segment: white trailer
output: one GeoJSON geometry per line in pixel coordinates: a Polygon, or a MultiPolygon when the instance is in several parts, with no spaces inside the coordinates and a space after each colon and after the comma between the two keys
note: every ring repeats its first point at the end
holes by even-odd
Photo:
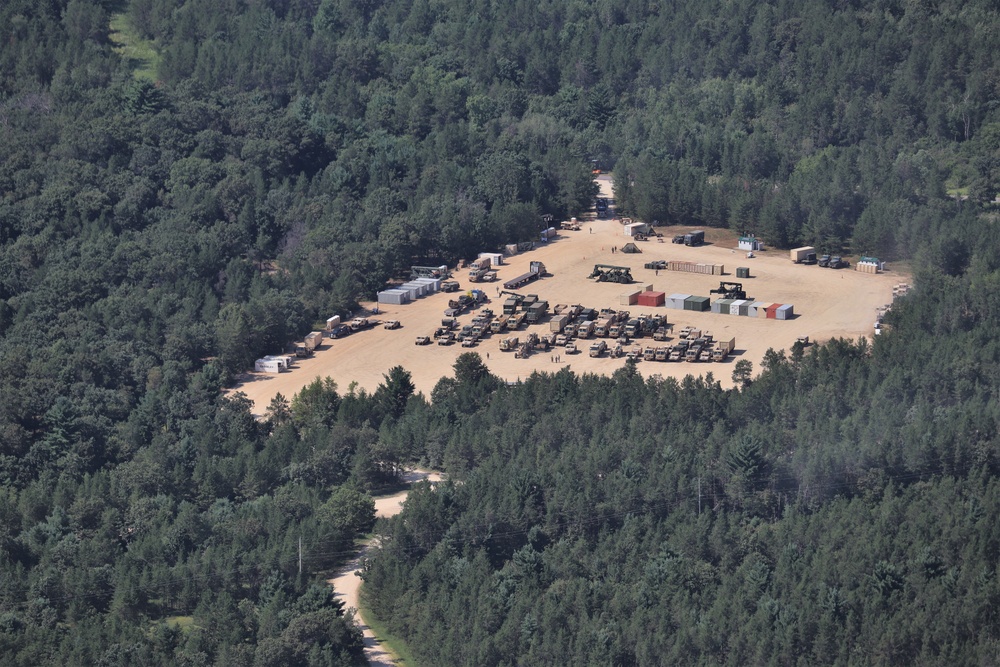
{"type": "Polygon", "coordinates": [[[624,232],[625,236],[632,237],[638,234],[648,234],[651,228],[647,223],[638,222],[624,225],[624,232]]]}
{"type": "Polygon", "coordinates": [[[256,360],[254,368],[255,372],[262,373],[280,373],[283,369],[283,365],[281,361],[277,359],[264,357],[256,360]]]}

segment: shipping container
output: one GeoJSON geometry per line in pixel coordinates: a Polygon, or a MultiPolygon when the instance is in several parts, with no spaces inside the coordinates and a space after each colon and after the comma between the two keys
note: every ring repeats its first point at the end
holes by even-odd
{"type": "Polygon", "coordinates": [[[747,316],[752,317],[761,317],[759,311],[765,309],[768,304],[769,303],[756,301],[749,304],[747,316]]]}
{"type": "Polygon", "coordinates": [[[750,278],[750,271],[749,267],[737,267],[736,272],[736,276],[739,278],[750,278]]]}
{"type": "Polygon", "coordinates": [[[685,301],[693,295],[676,293],[671,295],[667,298],[666,303],[667,307],[672,309],[683,310],[685,309],[685,301]]]}
{"type": "Polygon", "coordinates": [[[641,290],[631,290],[631,291],[620,294],[619,301],[619,305],[635,305],[638,301],[639,295],[642,293],[641,290]]]}
{"type": "Polygon", "coordinates": [[[776,319],[781,320],[788,320],[793,318],[794,314],[793,304],[785,304],[776,309],[776,319]]]}
{"type": "Polygon", "coordinates": [[[377,298],[378,303],[383,304],[400,305],[404,305],[411,300],[409,291],[400,289],[390,289],[378,293],[377,298]]]}
{"type": "Polygon", "coordinates": [[[741,315],[745,316],[747,313],[747,307],[750,301],[746,300],[734,300],[730,305],[730,312],[729,314],[738,316],[741,315]]]}
{"type": "Polygon", "coordinates": [[[699,312],[710,311],[711,303],[709,297],[701,296],[689,296],[684,303],[684,309],[699,312]]]}
{"type": "Polygon", "coordinates": [[[637,303],[642,306],[655,307],[660,307],[665,305],[665,300],[666,296],[664,292],[652,291],[644,291],[639,294],[637,303]]]}
{"type": "Polygon", "coordinates": [[[336,315],[331,317],[326,320],[326,330],[330,330],[332,329],[341,323],[341,319],[339,315],[336,315]]]}
{"type": "Polygon", "coordinates": [[[717,299],[712,305],[712,313],[727,315],[731,313],[731,306],[734,301],[733,299],[717,299]]]}
{"type": "Polygon", "coordinates": [[[761,302],[757,309],[757,317],[762,319],[767,317],[767,311],[773,304],[766,302],[761,302]]]}
{"type": "Polygon", "coordinates": [[[426,293],[434,293],[440,291],[441,287],[442,279],[438,278],[431,278],[419,278],[409,282],[425,285],[426,287],[426,293]]]}
{"type": "Polygon", "coordinates": [[[777,319],[777,310],[780,308],[782,304],[773,304],[767,307],[766,312],[766,319],[777,319]]]}
{"type": "Polygon", "coordinates": [[[484,252],[478,254],[478,259],[488,259],[492,267],[499,266],[503,264],[503,253],[496,253],[484,252]]]}

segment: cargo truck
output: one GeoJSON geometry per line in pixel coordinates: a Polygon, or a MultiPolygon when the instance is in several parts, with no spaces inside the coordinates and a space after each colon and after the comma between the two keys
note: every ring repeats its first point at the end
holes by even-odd
{"type": "Polygon", "coordinates": [[[790,250],[790,260],[794,263],[805,263],[809,256],[812,255],[814,262],[816,254],[813,246],[805,246],[790,250]]]}
{"type": "Polygon", "coordinates": [[[530,306],[526,314],[527,316],[527,322],[530,324],[539,323],[545,316],[548,312],[548,301],[538,301],[530,306]]]}
{"type": "Polygon", "coordinates": [[[321,346],[323,338],[323,333],[319,331],[313,331],[305,336],[304,341],[303,341],[309,350],[313,351],[317,349],[321,346]]]}
{"type": "Polygon", "coordinates": [[[550,320],[550,331],[558,333],[563,332],[569,321],[569,315],[565,314],[558,315],[550,320]]]}
{"type": "Polygon", "coordinates": [[[579,325],[577,329],[577,338],[583,339],[590,338],[594,333],[596,327],[594,322],[590,320],[586,320],[579,325]]]}
{"type": "Polygon", "coordinates": [[[716,362],[723,362],[735,348],[735,338],[732,338],[727,341],[720,340],[715,342],[715,347],[712,353],[712,360],[716,362]]]}

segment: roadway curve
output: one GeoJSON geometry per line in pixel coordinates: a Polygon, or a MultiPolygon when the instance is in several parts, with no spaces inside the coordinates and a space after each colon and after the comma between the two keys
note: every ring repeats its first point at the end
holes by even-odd
{"type": "MultiPolygon", "coordinates": [[[[334,587],[334,596],[343,601],[346,609],[354,609],[356,621],[363,632],[366,658],[372,667],[391,667],[397,663],[392,656],[378,641],[374,634],[361,617],[359,611],[359,594],[362,581],[358,574],[361,561],[373,546],[369,544],[360,551],[358,555],[344,566],[334,578],[327,580],[334,587]]],[[[400,512],[410,491],[406,490],[395,494],[375,498],[376,517],[392,517],[400,512]]],[[[441,480],[441,474],[423,470],[414,470],[404,474],[404,481],[408,485],[425,480],[436,482],[441,480]]]]}

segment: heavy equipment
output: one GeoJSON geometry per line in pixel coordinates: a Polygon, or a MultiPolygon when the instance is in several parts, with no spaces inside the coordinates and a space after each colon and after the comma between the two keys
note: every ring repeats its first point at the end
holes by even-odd
{"type": "Polygon", "coordinates": [[[445,279],[450,277],[450,271],[446,265],[442,265],[437,267],[415,266],[411,266],[411,280],[415,280],[421,278],[438,278],[445,279]]]}
{"type": "Polygon", "coordinates": [[[593,272],[587,277],[596,279],[597,282],[607,282],[625,284],[630,284],[634,282],[629,267],[616,266],[601,264],[595,264],[593,272]]]}
{"type": "Polygon", "coordinates": [[[503,304],[503,313],[508,315],[517,312],[525,297],[524,295],[514,292],[506,290],[500,291],[498,296],[502,296],[507,295],[508,297],[503,304]]]}
{"type": "Polygon", "coordinates": [[[709,290],[710,294],[717,294],[726,299],[743,300],[747,299],[746,293],[743,289],[742,283],[722,281],[720,281],[719,288],[709,290]]]}

